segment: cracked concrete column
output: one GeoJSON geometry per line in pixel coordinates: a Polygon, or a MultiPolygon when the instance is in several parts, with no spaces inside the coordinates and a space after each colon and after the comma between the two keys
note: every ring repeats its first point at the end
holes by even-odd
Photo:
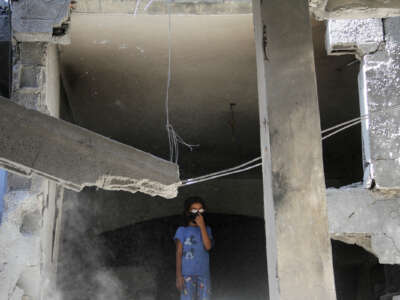
{"type": "Polygon", "coordinates": [[[335,292],[330,239],[328,229],[323,170],[319,112],[311,30],[308,7],[308,1],[280,0],[271,0],[267,1],[253,0],[255,29],[261,137],[261,149],[263,160],[264,204],[264,214],[266,225],[269,292],[271,300],[281,299],[328,300],[336,299],[335,292]]]}
{"type": "Polygon", "coordinates": [[[386,19],[348,20],[329,20],[327,28],[327,52],[332,55],[353,53],[361,62],[359,77],[360,111],[362,115],[370,115],[362,121],[362,134],[364,161],[364,187],[375,187],[379,189],[400,189],[400,109],[395,107],[400,105],[400,17],[386,19]]]}

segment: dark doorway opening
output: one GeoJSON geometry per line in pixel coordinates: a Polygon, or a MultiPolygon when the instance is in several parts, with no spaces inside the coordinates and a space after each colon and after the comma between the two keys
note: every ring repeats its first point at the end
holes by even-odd
{"type": "Polygon", "coordinates": [[[357,245],[351,245],[340,241],[332,240],[332,246],[334,270],[337,300],[371,300],[392,299],[392,295],[400,295],[400,265],[392,265],[380,264],[377,257],[357,245]]]}

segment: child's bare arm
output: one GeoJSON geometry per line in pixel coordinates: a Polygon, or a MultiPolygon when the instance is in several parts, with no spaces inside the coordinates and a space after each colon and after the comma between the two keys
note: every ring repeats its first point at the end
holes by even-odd
{"type": "Polygon", "coordinates": [[[209,251],[212,247],[212,243],[207,231],[206,226],[204,221],[204,217],[202,215],[198,215],[195,220],[195,221],[200,228],[202,237],[203,244],[206,250],[209,251]]]}
{"type": "Polygon", "coordinates": [[[181,291],[183,287],[182,265],[182,259],[183,247],[182,243],[178,240],[176,240],[176,285],[179,291],[180,290],[181,291]]]}

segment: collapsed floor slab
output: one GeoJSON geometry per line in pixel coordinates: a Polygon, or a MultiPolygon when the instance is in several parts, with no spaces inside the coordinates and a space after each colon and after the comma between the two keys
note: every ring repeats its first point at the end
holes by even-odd
{"type": "Polygon", "coordinates": [[[81,190],[86,186],[96,186],[108,190],[121,190],[134,193],[138,191],[151,195],[157,195],[167,198],[172,198],[176,196],[179,179],[179,171],[177,165],[134,148],[115,141],[70,123],[22,107],[0,96],[0,109],[2,117],[0,121],[0,143],[4,146],[0,147],[0,167],[4,168],[22,175],[29,176],[33,173],[46,177],[63,185],[67,188],[77,191],[81,190]]]}

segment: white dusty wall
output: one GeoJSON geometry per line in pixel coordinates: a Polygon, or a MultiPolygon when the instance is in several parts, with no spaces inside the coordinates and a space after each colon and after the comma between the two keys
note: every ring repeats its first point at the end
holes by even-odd
{"type": "MultiPolygon", "coordinates": [[[[0,248],[0,299],[20,299],[24,295],[26,299],[34,300],[43,299],[57,299],[57,295],[53,294],[53,285],[56,266],[59,230],[63,189],[52,182],[36,176],[25,178],[9,173],[7,191],[5,196],[3,222],[0,227],[0,245],[6,245],[0,248]]],[[[21,42],[15,44],[14,53],[13,75],[12,100],[19,104],[32,109],[58,117],[59,113],[59,89],[58,56],[57,46],[53,44],[37,42],[21,42]]]]}

